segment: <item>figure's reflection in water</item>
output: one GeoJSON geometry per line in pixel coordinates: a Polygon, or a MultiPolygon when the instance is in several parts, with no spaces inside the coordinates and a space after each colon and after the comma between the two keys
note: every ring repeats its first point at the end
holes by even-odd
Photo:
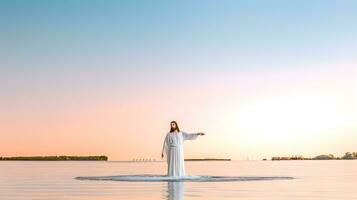
{"type": "Polygon", "coordinates": [[[167,188],[166,199],[169,200],[183,200],[184,198],[184,182],[177,181],[179,182],[167,182],[167,188]]]}

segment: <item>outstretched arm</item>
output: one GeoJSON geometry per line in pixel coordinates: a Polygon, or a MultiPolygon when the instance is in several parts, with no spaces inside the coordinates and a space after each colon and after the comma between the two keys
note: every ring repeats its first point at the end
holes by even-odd
{"type": "Polygon", "coordinates": [[[192,140],[196,139],[199,135],[205,135],[205,134],[201,132],[195,133],[190,133],[182,132],[183,136],[183,139],[186,140],[192,140]]]}

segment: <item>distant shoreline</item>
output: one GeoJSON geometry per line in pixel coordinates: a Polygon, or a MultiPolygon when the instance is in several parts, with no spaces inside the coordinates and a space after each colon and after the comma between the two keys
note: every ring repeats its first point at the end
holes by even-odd
{"type": "MultiPolygon", "coordinates": [[[[301,155],[290,156],[280,157],[272,157],[271,160],[274,161],[292,160],[357,160],[357,152],[346,152],[344,156],[340,157],[336,157],[332,154],[323,155],[319,155],[312,158],[306,158],[301,155]]],[[[268,160],[264,158],[263,160],[267,161],[265,160],[268,160]]]]}
{"type": "Polygon", "coordinates": [[[231,161],[231,159],[225,159],[211,158],[206,158],[204,159],[184,159],[184,161],[231,161]]]}
{"type": "Polygon", "coordinates": [[[0,161],[107,161],[108,159],[108,157],[103,155],[99,156],[26,156],[8,157],[0,157],[0,161]]]}

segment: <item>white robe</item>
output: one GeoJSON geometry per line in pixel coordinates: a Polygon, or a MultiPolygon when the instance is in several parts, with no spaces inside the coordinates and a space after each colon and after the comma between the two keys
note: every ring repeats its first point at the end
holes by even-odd
{"type": "Polygon", "coordinates": [[[169,131],[166,136],[163,145],[162,153],[164,152],[166,153],[167,169],[167,175],[170,176],[185,176],[184,159],[183,144],[185,140],[193,140],[197,138],[198,134],[197,133],[175,132],[170,133],[169,131]]]}

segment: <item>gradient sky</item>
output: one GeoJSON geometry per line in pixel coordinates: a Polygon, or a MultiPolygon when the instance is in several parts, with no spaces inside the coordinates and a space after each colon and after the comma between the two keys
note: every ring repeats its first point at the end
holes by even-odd
{"type": "Polygon", "coordinates": [[[275,156],[303,155],[308,157],[326,153],[342,156],[346,151],[357,151],[357,1],[352,0],[258,1],[99,1],[64,1],[6,1],[0,0],[0,156],[35,155],[108,155],[111,160],[130,160],[134,158],[160,158],[163,139],[168,131],[171,119],[178,121],[180,128],[187,132],[204,131],[207,135],[185,144],[185,156],[190,158],[221,157],[236,159],[260,159],[275,156]]]}

